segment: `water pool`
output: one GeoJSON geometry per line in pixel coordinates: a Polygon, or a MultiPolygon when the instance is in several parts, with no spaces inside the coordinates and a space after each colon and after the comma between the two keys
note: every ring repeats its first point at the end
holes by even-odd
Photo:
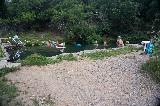
{"type": "MultiPolygon", "coordinates": [[[[74,45],[70,44],[66,44],[66,47],[62,53],[61,50],[63,49],[51,48],[43,46],[40,46],[26,47],[15,50],[9,50],[8,52],[10,56],[10,60],[9,61],[13,62],[19,59],[23,59],[32,54],[37,53],[41,55],[49,57],[64,53],[72,53],[79,52],[85,50],[91,50],[95,49],[95,46],[92,44],[88,45],[84,44],[82,46],[78,47],[74,45]]],[[[104,46],[102,45],[100,45],[96,48],[99,49],[104,49],[104,46]]],[[[115,47],[115,45],[110,45],[106,47],[106,49],[108,48],[115,47]]]]}

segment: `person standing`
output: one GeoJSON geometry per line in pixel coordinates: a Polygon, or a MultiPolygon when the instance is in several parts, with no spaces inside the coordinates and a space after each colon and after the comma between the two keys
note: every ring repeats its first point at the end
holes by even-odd
{"type": "Polygon", "coordinates": [[[52,47],[52,43],[50,39],[49,41],[49,45],[47,45],[51,48],[52,47]]]}
{"type": "Polygon", "coordinates": [[[95,50],[98,46],[98,41],[96,40],[94,44],[95,46],[95,50]]]}

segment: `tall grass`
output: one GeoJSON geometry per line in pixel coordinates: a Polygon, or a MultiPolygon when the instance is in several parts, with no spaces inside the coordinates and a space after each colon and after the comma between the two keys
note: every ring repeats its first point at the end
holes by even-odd
{"type": "Polygon", "coordinates": [[[160,81],[160,61],[158,60],[157,62],[156,58],[152,58],[146,62],[142,65],[140,69],[141,69],[141,72],[149,74],[151,77],[153,79],[158,82],[160,81]]]}
{"type": "Polygon", "coordinates": [[[141,66],[141,71],[149,74],[154,80],[159,82],[160,80],[160,35],[156,36],[153,37],[154,45],[153,51],[149,60],[150,61],[148,61],[141,66]]]}

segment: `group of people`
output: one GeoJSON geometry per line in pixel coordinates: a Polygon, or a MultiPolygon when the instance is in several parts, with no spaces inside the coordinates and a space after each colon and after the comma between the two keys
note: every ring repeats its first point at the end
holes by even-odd
{"type": "MultiPolygon", "coordinates": [[[[49,40],[48,46],[51,47],[55,47],[53,46],[60,47],[65,47],[65,43],[61,43],[61,45],[57,40],[56,42],[49,40]]],[[[117,47],[123,47],[124,45],[123,41],[121,37],[122,36],[118,36],[117,38],[117,42],[115,43],[117,43],[117,47]]],[[[96,49],[98,46],[99,45],[97,39],[94,43],[96,49]]],[[[106,40],[103,42],[103,46],[106,47],[108,46],[108,44],[106,40]]],[[[126,44],[130,42],[128,41],[126,41],[126,44]]]]}
{"type": "Polygon", "coordinates": [[[65,43],[59,43],[59,41],[54,42],[54,41],[49,40],[48,45],[50,48],[53,47],[65,47],[65,43]]]}
{"type": "MultiPolygon", "coordinates": [[[[97,49],[98,46],[99,45],[97,39],[94,44],[97,49]]],[[[107,41],[104,41],[103,45],[104,47],[108,46],[107,41]]]]}
{"type": "MultiPolygon", "coordinates": [[[[121,37],[122,36],[118,36],[117,40],[116,44],[117,42],[117,47],[123,47],[124,45],[123,41],[121,37]]],[[[108,46],[108,45],[107,41],[104,41],[103,44],[104,47],[108,46]]],[[[97,39],[94,44],[96,47],[97,49],[98,45],[99,45],[97,39]]],[[[129,41],[126,41],[126,44],[129,44],[129,41]]]]}
{"type": "Polygon", "coordinates": [[[141,44],[143,44],[144,48],[144,53],[141,54],[148,54],[152,56],[153,52],[154,52],[154,48],[156,41],[156,40],[159,35],[160,31],[156,31],[158,32],[154,31],[150,32],[151,31],[147,31],[146,34],[148,38],[148,41],[142,41],[141,44]]]}

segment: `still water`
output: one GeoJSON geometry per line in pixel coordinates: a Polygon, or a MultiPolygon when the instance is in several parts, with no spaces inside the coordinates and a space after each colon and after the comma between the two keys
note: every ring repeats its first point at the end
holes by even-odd
{"type": "MultiPolygon", "coordinates": [[[[79,52],[85,50],[91,50],[95,49],[95,46],[93,44],[91,45],[92,44],[88,45],[89,44],[85,45],[85,44],[79,47],[76,46],[71,44],[66,44],[66,47],[63,52],[61,50],[63,49],[51,48],[45,46],[41,46],[25,47],[15,50],[12,50],[8,51],[8,52],[10,56],[10,61],[13,62],[19,59],[23,59],[32,54],[37,53],[41,55],[49,57],[64,53],[72,53],[79,52]]],[[[102,45],[100,45],[96,48],[99,49],[104,49],[104,46],[102,45]]],[[[108,48],[115,47],[115,45],[110,45],[106,47],[106,49],[108,48]]]]}

